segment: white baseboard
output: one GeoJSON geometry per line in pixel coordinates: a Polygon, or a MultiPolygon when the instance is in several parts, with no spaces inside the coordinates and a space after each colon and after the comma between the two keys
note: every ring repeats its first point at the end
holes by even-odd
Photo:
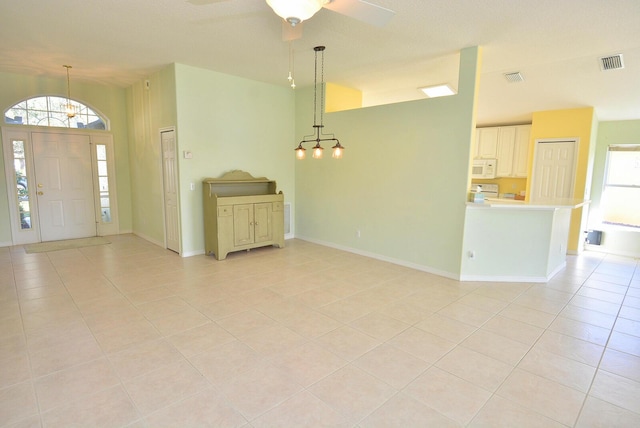
{"type": "Polygon", "coordinates": [[[333,243],[306,237],[295,236],[297,239],[356,254],[391,263],[424,272],[463,282],[516,282],[545,283],[567,266],[565,261],[547,276],[508,276],[486,275],[460,275],[435,269],[428,266],[416,264],[393,258],[340,245],[333,243]]]}
{"type": "Polygon", "coordinates": [[[333,243],[306,237],[296,236],[296,238],[305,241],[344,251],[363,256],[382,261],[387,262],[409,268],[455,280],[460,280],[459,275],[449,272],[447,272],[432,268],[428,266],[416,264],[402,260],[389,257],[340,245],[333,243]]]}
{"type": "Polygon", "coordinates": [[[597,245],[585,244],[585,249],[589,251],[601,253],[614,255],[633,258],[640,258],[640,253],[636,252],[613,250],[602,245],[597,245]]]}
{"type": "Polygon", "coordinates": [[[509,282],[532,283],[546,283],[558,273],[566,267],[566,262],[564,262],[546,276],[510,276],[488,275],[462,275],[460,281],[492,282],[509,282]]]}
{"type": "Polygon", "coordinates": [[[137,232],[133,232],[131,233],[149,242],[164,248],[164,242],[160,242],[152,238],[147,236],[144,234],[137,232]]]}
{"type": "Polygon", "coordinates": [[[13,246],[13,243],[11,241],[7,241],[5,242],[0,242],[0,247],[8,247],[13,246]]]}
{"type": "Polygon", "coordinates": [[[526,276],[505,276],[483,275],[462,275],[460,279],[461,282],[503,282],[526,283],[544,283],[548,281],[547,277],[539,276],[532,277],[526,276]]]}
{"type": "Polygon", "coordinates": [[[189,257],[201,255],[204,255],[205,253],[204,248],[203,250],[199,250],[187,252],[183,252],[181,255],[181,257],[189,257]]]}

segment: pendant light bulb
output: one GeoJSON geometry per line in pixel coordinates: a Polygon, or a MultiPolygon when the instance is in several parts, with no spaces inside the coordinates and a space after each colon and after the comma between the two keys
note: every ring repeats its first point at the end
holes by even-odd
{"type": "Polygon", "coordinates": [[[332,148],[333,150],[332,157],[336,159],[342,159],[344,149],[339,142],[334,146],[332,148]]]}
{"type": "Polygon", "coordinates": [[[323,154],[323,149],[318,142],[313,148],[313,152],[312,157],[315,159],[321,159],[323,154]]]}

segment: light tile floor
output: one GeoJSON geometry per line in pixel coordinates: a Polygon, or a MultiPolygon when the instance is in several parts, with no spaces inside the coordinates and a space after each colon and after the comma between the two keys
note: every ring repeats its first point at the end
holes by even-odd
{"type": "Polygon", "coordinates": [[[638,260],[592,253],[568,258],[568,267],[546,284],[460,282],[297,240],[288,241],[285,249],[269,248],[230,254],[225,262],[202,256],[183,259],[133,235],[113,236],[111,245],[27,255],[22,247],[0,248],[0,426],[104,426],[108,427],[205,426],[299,427],[306,426],[367,427],[449,426],[640,427],[640,268],[638,260]]]}

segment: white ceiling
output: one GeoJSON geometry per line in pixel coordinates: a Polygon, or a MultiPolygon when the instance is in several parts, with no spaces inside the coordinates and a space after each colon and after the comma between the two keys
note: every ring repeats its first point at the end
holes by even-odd
{"type": "MultiPolygon", "coordinates": [[[[418,87],[447,82],[457,86],[458,51],[463,48],[476,45],[483,46],[483,63],[478,108],[478,125],[521,123],[530,121],[532,111],[594,106],[599,120],[640,119],[640,0],[457,0],[367,0],[397,13],[385,27],[379,28],[325,9],[304,23],[303,38],[294,42],[296,83],[299,87],[313,83],[313,46],[325,45],[325,80],[362,90],[366,105],[421,98],[418,87]],[[625,69],[601,72],[597,58],[618,53],[624,54],[625,69]],[[507,83],[502,73],[520,71],[526,80],[520,83],[507,83]]],[[[0,71],[61,78],[66,74],[62,64],[72,64],[71,79],[125,87],[174,62],[205,68],[287,87],[289,46],[281,37],[281,21],[263,0],[226,0],[200,5],[204,0],[114,0],[103,1],[70,0],[2,0],[0,7],[0,39],[0,71]]]]}

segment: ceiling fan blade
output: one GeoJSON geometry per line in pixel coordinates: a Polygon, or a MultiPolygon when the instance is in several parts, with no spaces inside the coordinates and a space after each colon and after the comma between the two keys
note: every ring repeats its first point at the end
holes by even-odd
{"type": "Polygon", "coordinates": [[[391,10],[368,2],[363,0],[332,0],[322,7],[378,27],[383,27],[388,23],[395,14],[395,12],[391,10]]]}
{"type": "Polygon", "coordinates": [[[187,2],[193,4],[191,5],[200,6],[227,1],[229,0],[187,0],[187,2]]]}
{"type": "Polygon", "coordinates": [[[293,26],[285,20],[282,20],[282,41],[289,41],[296,40],[302,38],[303,28],[303,22],[297,24],[297,25],[293,26]]]}

